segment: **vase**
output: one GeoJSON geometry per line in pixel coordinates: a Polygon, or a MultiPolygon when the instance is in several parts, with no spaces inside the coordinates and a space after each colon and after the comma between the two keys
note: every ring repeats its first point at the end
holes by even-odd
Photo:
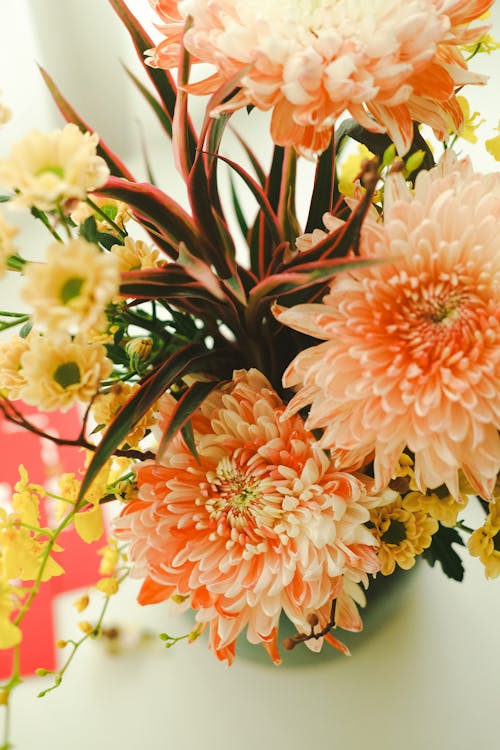
{"type": "MultiPolygon", "coordinates": [[[[340,629],[332,630],[334,637],[344,643],[353,652],[358,652],[361,647],[368,643],[372,635],[376,634],[385,623],[391,619],[404,604],[405,598],[411,587],[415,567],[408,571],[397,568],[391,576],[379,575],[371,581],[368,589],[365,593],[367,601],[366,607],[362,609],[363,630],[359,632],[351,632],[340,629]]],[[[346,658],[343,654],[326,642],[319,653],[313,652],[303,643],[297,644],[293,650],[286,650],[282,645],[285,638],[297,635],[297,630],[283,613],[279,625],[279,649],[282,661],[280,668],[307,667],[346,658]]],[[[244,659],[263,666],[275,666],[263,646],[250,644],[243,633],[238,639],[236,649],[236,656],[238,660],[244,659]]]]}

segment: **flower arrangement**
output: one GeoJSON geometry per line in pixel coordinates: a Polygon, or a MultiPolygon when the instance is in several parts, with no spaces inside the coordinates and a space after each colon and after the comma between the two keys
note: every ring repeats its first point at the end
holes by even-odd
{"type": "MultiPolygon", "coordinates": [[[[0,271],[23,275],[22,294],[28,313],[0,312],[0,328],[16,332],[0,342],[0,409],[5,420],[55,443],[81,448],[82,472],[61,474],[56,492],[31,482],[24,466],[8,507],[0,509],[0,649],[13,651],[12,674],[0,691],[3,705],[20,679],[18,658],[24,617],[46,581],[65,572],[58,561],[62,532],[72,526],[86,543],[100,542],[102,559],[96,587],[105,602],[98,622],[81,621],[82,640],[59,643],[70,655],[54,677],[57,686],[80,643],[101,633],[105,606],[128,574],[143,581],[138,603],[154,605],[169,599],[194,611],[190,643],[206,631],[217,659],[233,663],[238,636],[265,647],[274,663],[300,643],[318,652],[326,642],[348,654],[337,630],[361,631],[360,608],[373,578],[412,568],[419,556],[458,581],[464,576],[456,545],[479,557],[489,578],[500,576],[500,247],[500,176],[479,173],[453,148],[459,137],[475,138],[476,116],[459,93],[464,85],[486,83],[473,69],[473,56],[496,48],[484,19],[494,0],[373,1],[369,13],[362,3],[286,1],[278,7],[255,0],[151,0],[163,38],[156,47],[122,0],[109,1],[129,32],[153,88],[134,80],[159,119],[186,187],[186,209],[150,179],[139,183],[115,153],[82,121],[45,70],[42,74],[68,124],[53,133],[30,132],[0,162],[0,180],[7,209],[29,211],[51,234],[44,262],[26,260],[16,243],[16,229],[4,210],[0,216],[0,271]],[[272,160],[264,166],[240,133],[241,160],[224,155],[224,144],[233,111],[269,110],[272,160]],[[60,436],[41,429],[23,405],[45,412],[80,408],[80,433],[60,436]],[[484,525],[473,530],[460,517],[469,502],[484,508],[484,525]],[[314,177],[307,191],[296,175],[302,158],[315,161],[314,177]],[[203,121],[195,126],[189,102],[207,95],[203,121]],[[280,618],[285,615],[298,632],[280,644],[280,618]],[[298,218],[296,191],[310,192],[305,220],[298,218]],[[217,183],[223,168],[230,174],[231,194],[223,195],[217,183]],[[250,210],[242,204],[241,191],[249,191],[254,203],[250,210]],[[198,62],[210,65],[208,77],[197,78],[198,62]]],[[[500,159],[500,135],[485,144],[500,159]]]]}

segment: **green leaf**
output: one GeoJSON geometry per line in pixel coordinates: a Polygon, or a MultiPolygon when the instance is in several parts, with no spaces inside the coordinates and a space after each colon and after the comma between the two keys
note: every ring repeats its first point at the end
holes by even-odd
{"type": "Polygon", "coordinates": [[[441,566],[444,573],[450,578],[457,581],[462,581],[464,577],[464,567],[460,557],[453,548],[454,543],[464,547],[464,543],[456,529],[447,527],[440,524],[439,529],[433,536],[431,546],[422,552],[422,557],[432,568],[437,561],[441,566]]]}
{"type": "Polygon", "coordinates": [[[170,357],[143,383],[140,388],[120,410],[108,427],[89,465],[81,485],[77,503],[82,500],[101,469],[117,448],[124,443],[131,430],[155,403],[171,384],[188,372],[202,369],[209,359],[213,358],[213,353],[207,352],[198,345],[189,344],[177,351],[170,357]]]}
{"type": "Polygon", "coordinates": [[[176,406],[173,410],[165,426],[163,434],[157,452],[158,459],[161,460],[163,454],[171,441],[178,432],[186,426],[192,415],[213,389],[221,384],[217,381],[197,381],[183,393],[176,406]]]}
{"type": "Polygon", "coordinates": [[[166,111],[163,105],[133,73],[127,66],[123,65],[125,71],[138,90],[150,106],[158,119],[161,126],[169,138],[172,134],[172,121],[169,114],[166,111]]]}
{"type": "MultiPolygon", "coordinates": [[[[93,132],[93,129],[78,115],[76,111],[65,98],[61,93],[51,76],[39,65],[40,72],[56,104],[66,121],[77,125],[82,132],[93,132]]],[[[130,172],[121,161],[100,138],[97,150],[98,154],[105,159],[112,174],[130,180],[134,179],[130,172]]]]}

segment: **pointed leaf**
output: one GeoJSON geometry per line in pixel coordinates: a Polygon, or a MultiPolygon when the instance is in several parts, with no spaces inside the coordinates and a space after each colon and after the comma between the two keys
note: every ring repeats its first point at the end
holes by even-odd
{"type": "Polygon", "coordinates": [[[196,254],[198,250],[202,258],[207,256],[208,251],[205,243],[195,226],[192,219],[179,204],[158,188],[147,183],[133,183],[117,178],[110,178],[107,184],[96,192],[101,195],[108,195],[129,205],[139,216],[149,221],[169,244],[169,253],[171,257],[176,258],[178,254],[171,246],[177,246],[182,241],[186,244],[192,254],[196,254]]]}
{"type": "Polygon", "coordinates": [[[461,538],[456,529],[446,527],[440,524],[438,532],[433,535],[431,545],[422,554],[423,559],[433,568],[437,561],[441,566],[444,573],[453,580],[462,581],[465,573],[463,564],[461,558],[453,548],[454,544],[465,546],[461,538]]]}
{"type": "Polygon", "coordinates": [[[149,90],[134,74],[127,66],[123,65],[125,72],[150,106],[167,136],[171,138],[172,134],[172,121],[169,115],[166,111],[163,105],[149,90]]]}
{"type": "Polygon", "coordinates": [[[220,381],[197,381],[186,390],[178,401],[169,418],[165,425],[164,430],[157,452],[157,457],[160,461],[169,444],[179,430],[183,429],[190,419],[193,414],[205,399],[211,391],[220,385],[220,381]]]}
{"type": "Polygon", "coordinates": [[[335,171],[335,152],[334,139],[332,139],[328,147],[321,155],[317,163],[313,190],[311,195],[309,212],[306,225],[305,232],[310,233],[315,229],[322,226],[322,218],[324,214],[332,210],[334,199],[335,171]]]}
{"type": "Polygon", "coordinates": [[[156,402],[169,386],[183,375],[190,371],[203,368],[209,358],[213,357],[213,353],[207,352],[198,345],[190,343],[172,355],[142,384],[140,388],[120,410],[106,430],[93,456],[82,481],[77,502],[82,500],[101,469],[117,448],[124,443],[131,430],[156,402]]]}
{"type": "MultiPolygon", "coordinates": [[[[51,76],[47,73],[43,67],[39,66],[40,72],[55,102],[66,121],[77,125],[82,132],[93,132],[93,130],[77,113],[67,100],[62,95],[51,76]]],[[[132,181],[134,180],[133,176],[121,161],[100,138],[97,150],[98,154],[106,161],[112,174],[119,177],[123,177],[132,181]]]]}

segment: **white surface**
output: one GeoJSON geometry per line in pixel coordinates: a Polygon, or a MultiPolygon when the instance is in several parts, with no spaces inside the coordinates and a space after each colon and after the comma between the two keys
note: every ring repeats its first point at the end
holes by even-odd
{"type": "MultiPolygon", "coordinates": [[[[167,651],[159,644],[148,651],[129,652],[117,658],[107,655],[99,643],[90,643],[77,657],[61,688],[40,700],[34,696],[47,684],[38,678],[28,679],[13,696],[12,735],[19,750],[86,750],[90,748],[116,750],[196,750],[252,750],[256,747],[290,750],[320,749],[423,750],[488,750],[499,746],[500,682],[500,652],[497,633],[500,620],[500,580],[486,583],[480,564],[470,559],[465,584],[450,582],[438,571],[423,565],[409,583],[391,618],[380,624],[373,634],[352,646],[353,656],[306,667],[274,667],[238,660],[230,670],[215,660],[202,641],[189,646],[182,643],[167,651]]],[[[0,0],[0,88],[16,115],[12,123],[0,132],[0,151],[31,127],[52,128],[58,122],[43,93],[32,59],[57,61],[56,47],[63,50],[53,76],[73,75],[76,86],[92,60],[97,43],[99,66],[108,51],[110,66],[116,55],[106,45],[103,27],[91,43],[84,33],[91,25],[80,23],[76,10],[97,22],[108,10],[105,0],[71,0],[72,14],[54,15],[54,9],[65,7],[68,0],[30,0],[40,8],[52,10],[53,48],[47,43],[46,29],[38,28],[39,48],[34,52],[35,37],[28,32],[25,1],[0,0]],[[68,45],[69,33],[79,45],[68,45]]],[[[129,627],[140,623],[153,630],[183,633],[187,625],[165,617],[165,608],[140,609],[134,605],[134,587],[131,583],[114,603],[107,621],[129,627]]],[[[103,95],[94,97],[80,113],[104,132],[109,143],[129,137],[139,100],[131,92],[113,121],[106,118],[111,108],[103,95]]],[[[490,122],[480,130],[483,139],[491,136],[498,119],[498,76],[485,90],[469,88],[465,94],[490,122]]],[[[74,635],[77,616],[70,604],[75,595],[62,595],[57,602],[57,638],[74,635]]],[[[497,167],[479,147],[473,150],[476,168],[487,170],[497,167]]],[[[478,57],[473,68],[498,67],[499,55],[478,57]]],[[[110,67],[106,86],[121,87],[110,67]]],[[[0,280],[0,294],[4,304],[9,287],[0,280]]],[[[121,45],[119,31],[113,32],[113,45],[121,45]]],[[[145,0],[135,0],[135,6],[146,5],[145,0]]],[[[141,108],[140,118],[150,122],[141,108]]]]}

